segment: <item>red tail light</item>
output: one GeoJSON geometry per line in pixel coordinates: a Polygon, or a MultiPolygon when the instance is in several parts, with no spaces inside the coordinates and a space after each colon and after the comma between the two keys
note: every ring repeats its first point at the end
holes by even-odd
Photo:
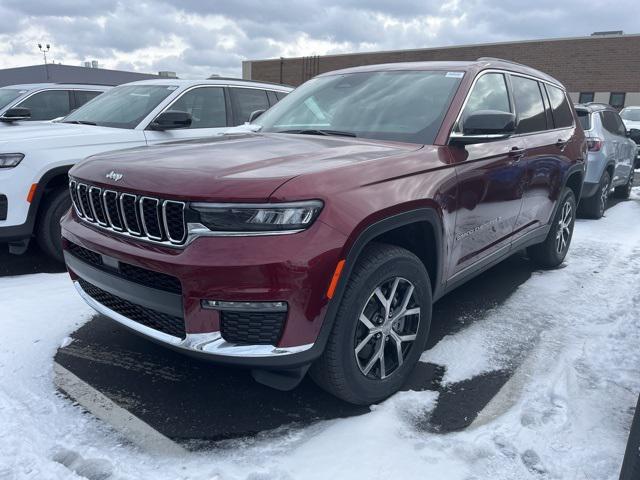
{"type": "Polygon", "coordinates": [[[585,140],[587,140],[587,146],[589,151],[596,152],[600,151],[603,145],[603,140],[599,138],[595,137],[589,137],[585,140]]]}

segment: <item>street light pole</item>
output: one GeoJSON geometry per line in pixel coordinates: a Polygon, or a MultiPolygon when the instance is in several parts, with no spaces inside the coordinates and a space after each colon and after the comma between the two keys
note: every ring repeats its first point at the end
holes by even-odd
{"type": "Polygon", "coordinates": [[[44,62],[46,75],[46,80],[49,81],[50,79],[49,71],[48,66],[46,54],[50,51],[50,44],[46,44],[44,48],[42,44],[38,42],[38,47],[39,49],[42,53],[44,58],[44,62]]]}

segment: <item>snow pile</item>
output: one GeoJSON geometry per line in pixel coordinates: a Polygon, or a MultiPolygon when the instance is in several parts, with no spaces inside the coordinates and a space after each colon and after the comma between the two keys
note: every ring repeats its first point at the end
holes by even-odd
{"type": "Polygon", "coordinates": [[[431,434],[415,427],[436,406],[436,392],[402,392],[361,417],[317,423],[310,427],[272,432],[258,439],[232,442],[212,451],[160,457],[131,447],[103,424],[55,393],[52,380],[52,357],[59,346],[69,343],[68,335],[90,317],[90,311],[76,295],[66,274],[0,278],[0,320],[4,328],[0,351],[0,478],[77,478],[232,479],[447,479],[617,479],[632,413],[640,386],[640,284],[640,190],[634,189],[633,200],[613,206],[601,221],[578,221],[566,267],[554,271],[536,272],[506,301],[458,333],[445,338],[422,358],[446,366],[444,382],[452,383],[494,370],[512,369],[514,375],[468,430],[451,434],[431,434]]]}

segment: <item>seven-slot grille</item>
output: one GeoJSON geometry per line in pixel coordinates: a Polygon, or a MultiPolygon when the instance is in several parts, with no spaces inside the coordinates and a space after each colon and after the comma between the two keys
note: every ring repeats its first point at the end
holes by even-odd
{"type": "Polygon", "coordinates": [[[161,200],[156,198],[115,191],[85,184],[72,179],[69,184],[72,201],[77,215],[86,221],[112,231],[155,242],[176,245],[185,244],[187,230],[184,217],[185,203],[171,200],[161,200]]]}

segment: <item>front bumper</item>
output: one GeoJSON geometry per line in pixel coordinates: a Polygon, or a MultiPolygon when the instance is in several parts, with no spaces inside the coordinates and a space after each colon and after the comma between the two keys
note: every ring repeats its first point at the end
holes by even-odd
{"type": "Polygon", "coordinates": [[[108,234],[86,225],[70,213],[62,220],[63,244],[69,272],[80,294],[94,309],[139,334],[176,350],[218,362],[261,368],[290,368],[310,363],[322,353],[322,342],[317,342],[329,302],[326,292],[346,238],[342,234],[318,221],[307,231],[296,234],[273,237],[205,237],[197,239],[183,249],[168,248],[108,234]],[[202,299],[230,302],[259,302],[280,301],[288,303],[288,311],[279,340],[271,345],[226,342],[221,327],[221,315],[218,311],[202,308],[202,299]],[[102,256],[112,265],[119,262],[175,277],[180,281],[181,292],[173,294],[147,286],[136,285],[108,272],[99,272],[69,252],[70,242],[102,256]],[[184,319],[185,336],[171,335],[140,323],[102,304],[86,292],[80,284],[83,280],[129,302],[184,319]]]}

